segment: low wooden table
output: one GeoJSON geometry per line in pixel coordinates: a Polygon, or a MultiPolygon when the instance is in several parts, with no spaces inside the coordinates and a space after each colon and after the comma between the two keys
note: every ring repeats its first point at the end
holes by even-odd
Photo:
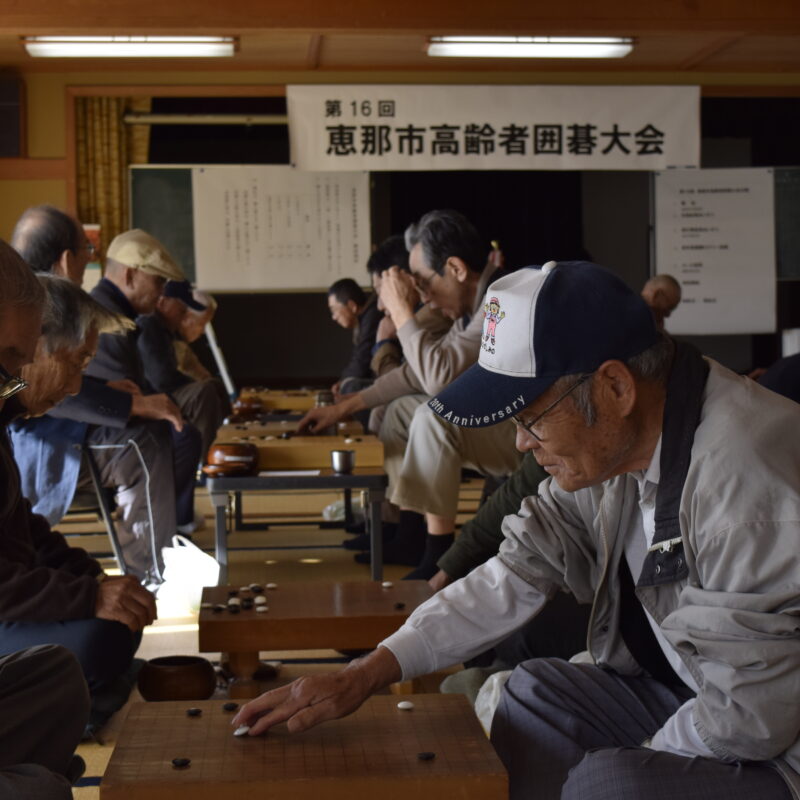
{"type": "MultiPolygon", "coordinates": [[[[319,649],[353,650],[372,649],[401,626],[416,608],[432,596],[433,592],[426,581],[397,581],[389,588],[376,581],[353,581],[349,582],[291,582],[278,585],[276,589],[263,591],[269,610],[263,614],[252,609],[233,614],[201,607],[199,618],[199,651],[204,652],[226,652],[229,656],[231,669],[237,680],[244,681],[251,679],[259,665],[259,651],[319,649]]],[[[202,603],[227,604],[230,591],[239,587],[219,586],[203,588],[202,603]]],[[[240,592],[239,598],[253,597],[253,592],[240,592]]]]}
{"type": "Polygon", "coordinates": [[[261,491],[281,491],[305,489],[325,490],[329,489],[340,490],[365,489],[368,494],[369,513],[368,517],[371,545],[371,579],[380,580],[382,576],[382,503],[388,479],[382,468],[357,468],[350,474],[335,473],[329,468],[319,470],[319,474],[309,475],[288,472],[280,475],[264,475],[233,477],[209,477],[205,483],[215,510],[215,556],[220,565],[220,584],[227,583],[228,554],[227,547],[227,512],[229,497],[238,493],[261,491]]]}
{"type": "Polygon", "coordinates": [[[469,800],[506,800],[508,791],[506,772],[463,695],[407,695],[414,704],[413,711],[398,710],[394,696],[373,696],[353,715],[324,723],[301,734],[289,735],[281,724],[262,737],[233,737],[230,721],[234,713],[223,711],[221,701],[133,703],[99,788],[101,800],[213,800],[256,797],[301,800],[317,797],[327,800],[358,800],[377,796],[384,800],[408,800],[415,797],[469,800]],[[192,762],[183,769],[173,767],[172,758],[188,758],[192,762]],[[190,705],[202,709],[202,715],[189,718],[185,712],[190,705]],[[435,753],[434,759],[421,760],[419,753],[435,753]]]}

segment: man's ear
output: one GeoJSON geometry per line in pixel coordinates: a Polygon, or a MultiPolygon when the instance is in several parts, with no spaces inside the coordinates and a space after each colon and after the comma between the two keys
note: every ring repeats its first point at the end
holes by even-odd
{"type": "Polygon", "coordinates": [[[124,279],[125,281],[125,285],[131,287],[134,285],[136,278],[135,272],[138,271],[133,268],[129,267],[125,267],[125,275],[124,279]]]}
{"type": "Polygon", "coordinates": [[[74,257],[73,253],[69,249],[65,249],[61,254],[58,260],[53,264],[52,269],[53,274],[59,277],[68,278],[69,274],[69,268],[74,257]]]}
{"type": "Polygon", "coordinates": [[[452,256],[446,260],[445,268],[448,269],[458,282],[463,283],[467,278],[469,273],[469,269],[465,262],[458,257],[452,256]]]}
{"type": "Polygon", "coordinates": [[[632,411],[636,403],[637,391],[636,381],[627,366],[619,360],[609,360],[600,365],[596,371],[593,383],[598,394],[597,401],[609,408],[614,407],[618,416],[623,417],[628,416],[632,411]]]}

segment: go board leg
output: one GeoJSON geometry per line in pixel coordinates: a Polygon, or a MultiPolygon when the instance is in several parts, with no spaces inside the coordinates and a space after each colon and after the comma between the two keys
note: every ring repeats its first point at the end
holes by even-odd
{"type": "Polygon", "coordinates": [[[220,566],[218,585],[227,585],[228,562],[227,539],[227,516],[228,492],[210,492],[210,499],[215,511],[215,557],[220,566]]]}
{"type": "Polygon", "coordinates": [[[370,506],[369,515],[370,513],[369,523],[371,550],[371,579],[377,581],[382,580],[383,570],[382,504],[384,496],[383,491],[370,490],[369,494],[370,506]]]}

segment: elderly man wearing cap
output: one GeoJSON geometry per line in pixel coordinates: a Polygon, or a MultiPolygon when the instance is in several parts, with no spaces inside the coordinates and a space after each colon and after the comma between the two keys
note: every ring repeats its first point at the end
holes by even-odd
{"type": "Polygon", "coordinates": [[[212,377],[202,380],[194,380],[179,369],[175,343],[182,340],[179,332],[183,321],[189,311],[206,312],[206,306],[194,299],[189,281],[168,280],[153,312],[138,317],[137,326],[140,332],[137,343],[144,367],[146,380],[155,391],[169,394],[175,401],[185,418],[198,429],[202,438],[202,453],[207,452],[223,419],[231,410],[230,401],[222,383],[212,377]]]}
{"type": "Polygon", "coordinates": [[[798,492],[800,408],[659,333],[645,303],[610,272],[586,262],[568,262],[519,271],[494,283],[489,291],[505,314],[493,352],[483,350],[479,363],[431,400],[431,408],[456,425],[488,426],[512,417],[518,425],[517,447],[531,452],[551,477],[503,525],[506,538],[497,556],[433,597],[373,653],[336,675],[307,678],[249,702],[235,718],[255,735],[286,719],[294,732],[355,709],[370,693],[386,684],[462,661],[531,619],[555,592],[567,591],[593,607],[588,638],[589,664],[542,659],[525,662],[511,674],[492,724],[492,738],[509,771],[511,798],[662,798],[787,799],[800,790],[800,705],[797,676],[800,672],[800,496],[798,492]]]}
{"type": "MultiPolygon", "coordinates": [[[[194,478],[201,447],[199,432],[184,423],[179,409],[167,395],[149,393],[136,343],[135,330],[124,336],[101,335],[96,355],[86,370],[79,394],[62,402],[41,419],[18,424],[12,435],[22,476],[24,493],[51,524],[57,523],[72,502],[77,486],[90,483],[89,471],[77,445],[87,444],[97,462],[104,485],[115,487],[121,512],[119,537],[128,570],[143,580],[158,581],[161,565],[161,548],[167,546],[179,525],[193,528],[193,498],[194,478]]],[[[109,310],[135,321],[138,314],[152,311],[167,279],[184,280],[179,267],[156,239],[137,229],[117,236],[108,248],[106,275],[91,292],[92,297],[109,310]]]]}

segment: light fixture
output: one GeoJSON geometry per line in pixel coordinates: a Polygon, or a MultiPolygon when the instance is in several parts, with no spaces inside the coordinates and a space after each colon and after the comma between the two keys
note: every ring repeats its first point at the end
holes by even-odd
{"type": "Polygon", "coordinates": [[[233,56],[236,42],[235,37],[208,36],[31,36],[23,38],[24,45],[29,55],[36,57],[112,58],[161,57],[191,57],[200,58],[233,56]]]}
{"type": "Polygon", "coordinates": [[[426,52],[430,56],[500,58],[622,58],[632,51],[633,39],[617,37],[574,37],[539,36],[527,37],[497,36],[444,36],[431,38],[426,52]]]}

